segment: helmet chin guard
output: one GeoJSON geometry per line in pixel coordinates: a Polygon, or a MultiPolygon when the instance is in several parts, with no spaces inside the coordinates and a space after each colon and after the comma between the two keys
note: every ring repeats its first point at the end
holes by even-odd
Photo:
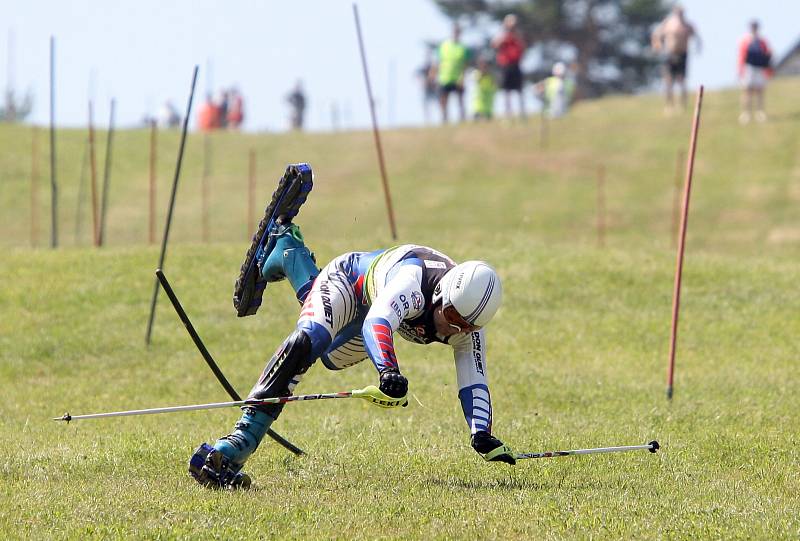
{"type": "Polygon", "coordinates": [[[432,300],[434,304],[441,300],[443,307],[453,306],[461,317],[473,326],[484,327],[493,317],[502,303],[502,286],[496,271],[489,265],[482,261],[468,261],[455,266],[443,276],[436,288],[432,300]]]}

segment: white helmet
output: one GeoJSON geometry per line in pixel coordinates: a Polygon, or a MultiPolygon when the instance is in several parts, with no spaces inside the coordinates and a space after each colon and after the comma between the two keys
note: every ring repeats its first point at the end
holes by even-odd
{"type": "Polygon", "coordinates": [[[434,290],[433,300],[434,304],[440,300],[445,308],[452,305],[461,316],[469,323],[478,327],[483,327],[492,319],[502,303],[502,286],[496,271],[489,265],[482,261],[468,261],[455,266],[444,275],[434,290]]]}

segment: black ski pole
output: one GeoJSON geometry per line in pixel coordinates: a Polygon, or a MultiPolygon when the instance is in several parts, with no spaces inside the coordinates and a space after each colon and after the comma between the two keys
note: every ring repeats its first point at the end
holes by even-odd
{"type": "MultiPolygon", "coordinates": [[[[176,168],[167,216],[166,224],[162,240],[158,269],[163,268],[164,261],[174,206],[178,182],[179,178],[187,131],[198,71],[197,64],[194,68],[190,93],[185,116],[183,120],[183,126],[176,168]]],[[[149,346],[151,339],[151,332],[155,314],[155,310],[159,286],[159,281],[156,279],[153,292],[149,319],[146,334],[146,344],[149,346]]]]}
{"type": "MultiPolygon", "coordinates": [[[[179,317],[187,330],[194,343],[217,379],[231,398],[236,401],[242,401],[241,397],[226,378],[197,333],[163,272],[161,269],[156,269],[156,275],[158,280],[165,291],[179,317]]],[[[300,455],[305,454],[303,450],[294,445],[290,442],[271,429],[268,429],[267,434],[275,441],[296,455],[300,455]]]]}

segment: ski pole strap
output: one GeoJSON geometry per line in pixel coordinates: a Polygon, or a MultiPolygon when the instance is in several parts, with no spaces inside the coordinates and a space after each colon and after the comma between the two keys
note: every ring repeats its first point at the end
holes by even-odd
{"type": "Polygon", "coordinates": [[[507,445],[502,445],[485,454],[483,457],[486,461],[491,461],[495,458],[500,455],[505,454],[513,455],[513,451],[511,447],[507,445]]]}
{"type": "Polygon", "coordinates": [[[400,406],[407,406],[408,400],[406,396],[399,398],[390,397],[382,392],[380,389],[373,385],[369,385],[362,390],[352,390],[352,396],[364,399],[375,405],[384,408],[392,408],[400,406]]]}

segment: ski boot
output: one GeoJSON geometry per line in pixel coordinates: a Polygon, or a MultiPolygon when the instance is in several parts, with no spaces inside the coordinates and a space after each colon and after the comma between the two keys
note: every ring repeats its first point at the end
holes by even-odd
{"type": "Polygon", "coordinates": [[[254,315],[261,305],[264,290],[268,282],[283,278],[270,271],[266,277],[263,272],[265,263],[272,253],[279,239],[306,200],[313,186],[313,174],[310,166],[305,163],[288,165],[276,189],[254,236],[236,282],[233,298],[233,303],[239,317],[254,315]],[[280,225],[285,227],[279,231],[280,225]]]}
{"type": "Polygon", "coordinates": [[[250,488],[251,480],[249,476],[241,471],[242,465],[235,465],[221,452],[204,442],[195,451],[189,462],[189,474],[200,484],[208,488],[233,490],[250,488]]]}

